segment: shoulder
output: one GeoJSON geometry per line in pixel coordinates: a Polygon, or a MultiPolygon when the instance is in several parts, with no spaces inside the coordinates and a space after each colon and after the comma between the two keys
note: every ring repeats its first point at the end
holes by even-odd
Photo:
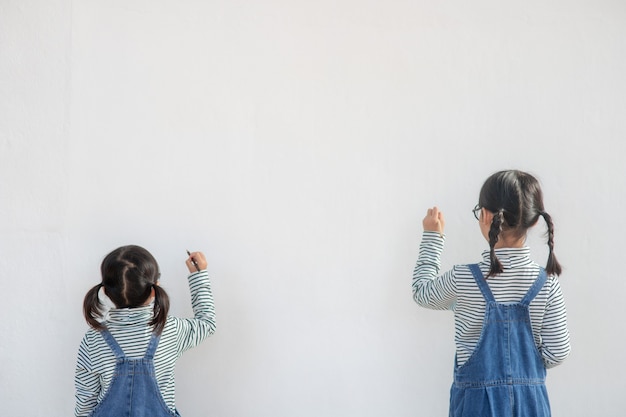
{"type": "MultiPolygon", "coordinates": [[[[475,282],[475,280],[470,266],[471,264],[456,264],[450,269],[445,273],[440,276],[439,275],[439,279],[443,279],[458,282],[475,282]]],[[[488,266],[484,266],[480,264],[477,264],[483,275],[485,277],[488,271],[488,266]]]]}
{"type": "Polygon", "coordinates": [[[92,328],[89,328],[85,333],[82,340],[81,345],[87,347],[92,346],[98,342],[98,341],[103,340],[101,333],[101,332],[92,328]]]}
{"type": "Polygon", "coordinates": [[[542,291],[547,292],[549,299],[559,298],[563,297],[562,291],[559,279],[559,277],[555,275],[548,275],[542,291]]]}
{"type": "Polygon", "coordinates": [[[181,327],[186,319],[175,316],[168,315],[167,320],[162,333],[161,338],[166,338],[171,337],[175,338],[179,332],[181,327]]]}
{"type": "Polygon", "coordinates": [[[84,335],[79,346],[78,353],[78,366],[79,366],[85,369],[91,369],[94,356],[97,357],[104,348],[106,344],[99,331],[92,328],[89,328],[84,335]]]}
{"type": "MultiPolygon", "coordinates": [[[[451,273],[455,282],[457,287],[457,291],[461,294],[466,293],[472,293],[477,291],[478,289],[475,279],[470,266],[471,264],[457,264],[452,268],[451,273]]],[[[486,275],[488,271],[488,266],[484,266],[476,262],[483,276],[487,276],[486,275]]]]}
{"type": "Polygon", "coordinates": [[[457,280],[469,280],[474,281],[474,276],[472,272],[471,266],[474,265],[478,266],[478,267],[484,277],[488,273],[489,267],[488,265],[480,263],[476,263],[472,264],[469,264],[460,264],[454,265],[451,271],[454,276],[455,276],[457,280]]]}

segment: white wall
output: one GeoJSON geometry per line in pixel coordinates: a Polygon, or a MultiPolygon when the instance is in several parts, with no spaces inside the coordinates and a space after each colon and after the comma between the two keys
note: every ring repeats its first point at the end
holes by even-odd
{"type": "MultiPolygon", "coordinates": [[[[119,245],[134,243],[147,247],[159,260],[175,314],[191,314],[183,264],[186,248],[205,251],[210,262],[218,317],[218,333],[182,358],[177,370],[178,406],[184,416],[260,417],[267,416],[434,416],[446,414],[453,355],[452,314],[421,309],[411,301],[410,279],[417,252],[423,214],[429,205],[438,204],[447,216],[447,246],[443,266],[477,260],[485,246],[471,213],[482,181],[495,170],[512,167],[531,171],[543,181],[547,209],[556,221],[556,252],[566,269],[561,281],[568,304],[573,350],[566,364],[549,372],[548,386],[555,416],[621,416],[624,379],[623,295],[626,285],[619,266],[623,249],[626,172],[623,161],[626,126],[626,4],[620,0],[536,1],[398,1],[330,0],[308,1],[2,0],[0,6],[0,265],[2,292],[0,331],[0,402],[5,416],[67,416],[73,413],[73,375],[77,348],[86,326],[81,314],[82,296],[97,281],[101,257],[119,245]]],[[[546,261],[541,227],[530,238],[537,261],[546,261]]]]}

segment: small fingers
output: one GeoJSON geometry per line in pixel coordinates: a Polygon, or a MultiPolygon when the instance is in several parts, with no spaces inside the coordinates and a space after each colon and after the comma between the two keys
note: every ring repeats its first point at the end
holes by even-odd
{"type": "Polygon", "coordinates": [[[192,252],[186,262],[186,265],[191,268],[192,266],[194,270],[202,270],[207,268],[207,261],[204,254],[201,252],[192,252]]]}

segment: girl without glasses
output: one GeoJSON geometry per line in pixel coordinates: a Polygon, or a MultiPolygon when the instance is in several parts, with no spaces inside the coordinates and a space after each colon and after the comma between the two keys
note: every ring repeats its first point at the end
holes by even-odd
{"type": "Polygon", "coordinates": [[[102,281],[86,294],[83,307],[85,317],[91,328],[86,333],[79,348],[75,377],[76,399],[75,415],[100,417],[139,416],[179,416],[175,403],[174,369],[176,361],[184,351],[197,345],[215,331],[215,318],[213,298],[204,255],[200,252],[191,253],[186,263],[190,273],[188,278],[194,317],[185,319],[168,316],[169,298],[164,289],[159,285],[159,267],[153,256],[142,247],[132,245],[118,248],[107,255],[101,265],[102,281]],[[106,314],[101,298],[109,300],[116,306],[106,314]]]}

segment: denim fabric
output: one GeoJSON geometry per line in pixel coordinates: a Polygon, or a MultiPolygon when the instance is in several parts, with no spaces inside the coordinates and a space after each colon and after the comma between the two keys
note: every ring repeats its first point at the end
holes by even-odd
{"type": "Polygon", "coordinates": [[[158,386],[155,375],[153,358],[160,338],[153,333],[144,357],[136,359],[130,359],[125,357],[124,353],[109,331],[105,329],[101,333],[103,337],[115,355],[117,360],[113,378],[106,394],[91,414],[92,417],[180,417],[179,413],[170,411],[164,401],[158,386]]]}
{"type": "Polygon", "coordinates": [[[459,368],[455,362],[454,382],[451,389],[449,417],[550,417],[550,408],[545,383],[546,369],[534,341],[530,322],[529,305],[545,283],[547,277],[543,268],[535,282],[524,297],[519,303],[501,304],[496,302],[486,281],[477,265],[468,265],[486,301],[486,309],[482,333],[472,356],[459,368]]]}

